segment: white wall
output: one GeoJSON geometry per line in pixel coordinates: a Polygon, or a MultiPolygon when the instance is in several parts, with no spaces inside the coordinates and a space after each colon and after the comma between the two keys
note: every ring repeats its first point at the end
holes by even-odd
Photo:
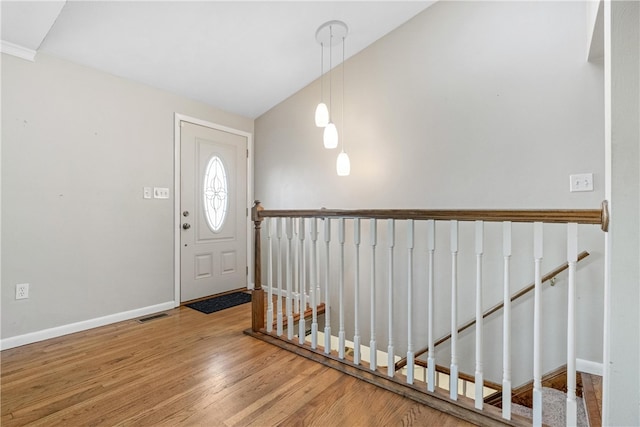
{"type": "Polygon", "coordinates": [[[607,197],[611,203],[611,225],[607,238],[608,260],[608,280],[605,298],[608,309],[605,314],[605,328],[607,336],[604,356],[605,372],[603,386],[603,425],[620,426],[640,426],[640,311],[640,202],[640,33],[638,24],[640,20],[640,4],[635,1],[611,1],[604,4],[605,72],[605,106],[607,185],[607,197]]]}
{"type": "Polygon", "coordinates": [[[174,301],[173,262],[173,187],[174,116],[176,112],[253,133],[253,121],[162,91],[48,56],[40,53],[34,63],[2,55],[2,339],[3,339],[174,301]],[[143,186],[171,187],[171,198],[167,200],[142,199],[143,186]],[[30,283],[30,299],[15,301],[15,283],[30,283]]]}
{"type": "MultiPolygon", "coordinates": [[[[259,118],[256,123],[258,159],[256,164],[257,188],[267,207],[362,207],[464,207],[597,207],[603,197],[602,67],[585,62],[585,5],[580,3],[474,2],[440,2],[349,61],[346,72],[346,150],[352,158],[352,176],[340,179],[334,174],[337,152],[322,149],[321,130],[314,127],[312,118],[321,90],[317,81],[259,118]],[[592,193],[568,193],[568,174],[582,171],[595,173],[596,191],[592,193]]],[[[339,88],[333,94],[340,128],[339,88]]],[[[340,70],[333,74],[336,87],[340,80],[340,70]]]]}
{"type": "MultiPolygon", "coordinates": [[[[256,120],[256,195],[267,209],[334,207],[338,208],[598,208],[604,197],[604,175],[602,67],[586,62],[585,34],[587,30],[586,4],[578,2],[440,2],[351,59],[346,64],[345,148],[352,160],[352,175],[343,179],[334,173],[337,150],[329,151],[322,148],[322,132],[313,125],[313,112],[321,94],[318,80],[256,120]],[[568,174],[593,171],[596,191],[588,193],[568,193],[568,174]]],[[[580,247],[593,253],[588,262],[580,266],[578,294],[579,327],[578,358],[602,362],[603,233],[593,228],[580,236],[580,247]]],[[[542,270],[548,270],[561,262],[565,250],[562,236],[550,240],[542,270]]],[[[552,317],[545,312],[545,329],[562,336],[563,308],[552,317]]],[[[340,108],[340,70],[338,66],[335,77],[334,115],[341,135],[340,108]]],[[[500,292],[492,284],[485,300],[489,307],[500,292]]],[[[527,283],[531,270],[514,280],[514,290],[527,283]]],[[[461,295],[472,306],[470,295],[462,288],[461,295]]],[[[563,301],[561,296],[549,294],[548,301],[563,301]]],[[[472,313],[460,311],[460,320],[466,320],[472,313]]],[[[543,367],[550,368],[559,360],[549,360],[543,367]]]]}

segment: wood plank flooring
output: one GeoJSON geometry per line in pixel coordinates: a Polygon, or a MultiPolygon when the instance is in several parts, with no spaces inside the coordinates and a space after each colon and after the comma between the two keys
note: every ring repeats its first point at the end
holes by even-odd
{"type": "Polygon", "coordinates": [[[583,388],[583,394],[590,427],[600,427],[602,424],[602,378],[601,376],[584,373],[581,373],[583,388]]]}
{"type": "Polygon", "coordinates": [[[464,426],[468,423],[243,334],[250,325],[250,303],[208,315],[183,307],[168,312],[169,316],[142,323],[132,320],[1,352],[0,421],[1,426],[246,426],[299,425],[322,426],[464,426]]]}

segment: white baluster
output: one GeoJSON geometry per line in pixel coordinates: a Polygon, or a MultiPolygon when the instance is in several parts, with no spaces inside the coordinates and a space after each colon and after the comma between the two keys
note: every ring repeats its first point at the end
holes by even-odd
{"type": "Polygon", "coordinates": [[[457,263],[458,241],[458,220],[452,220],[450,224],[451,226],[450,236],[451,246],[451,354],[450,377],[450,397],[453,401],[458,399],[458,372],[457,349],[457,339],[458,335],[457,330],[457,263]]]}
{"type": "Polygon", "coordinates": [[[299,241],[299,261],[300,259],[299,267],[300,269],[298,274],[300,287],[299,312],[300,312],[298,337],[299,337],[299,345],[303,345],[306,337],[306,323],[305,314],[307,306],[306,289],[306,272],[305,247],[305,218],[299,218],[299,229],[298,233],[299,241]]]}
{"type": "Polygon", "coordinates": [[[278,297],[277,302],[277,335],[279,336],[283,335],[283,310],[282,303],[283,291],[282,284],[283,280],[282,267],[282,247],[281,243],[282,231],[282,218],[276,218],[276,229],[277,245],[278,247],[276,252],[277,264],[278,297]]]}
{"type": "Polygon", "coordinates": [[[541,362],[541,292],[542,288],[541,273],[541,263],[543,255],[543,224],[540,222],[534,222],[534,267],[535,271],[534,292],[534,324],[533,367],[534,381],[533,394],[533,426],[542,426],[542,403],[541,362]]]}
{"type": "Polygon", "coordinates": [[[317,228],[317,218],[310,218],[310,225],[311,248],[310,259],[310,287],[312,310],[312,333],[311,346],[313,349],[317,349],[318,327],[318,322],[317,309],[319,302],[319,293],[317,289],[319,289],[317,274],[319,267],[318,261],[316,256],[317,252],[317,239],[318,235],[317,228]]]}
{"type": "Polygon", "coordinates": [[[435,359],[434,332],[433,323],[434,325],[434,262],[435,240],[435,220],[427,220],[427,239],[428,261],[428,350],[427,367],[428,365],[427,382],[428,391],[433,392],[435,391],[436,382],[435,359]]]}
{"type": "Polygon", "coordinates": [[[388,347],[387,351],[388,355],[388,367],[387,372],[388,376],[394,376],[395,371],[395,367],[393,327],[393,313],[394,289],[393,285],[394,273],[394,257],[395,235],[395,219],[388,219],[389,249],[389,261],[388,274],[388,347]]]}
{"type": "Polygon", "coordinates": [[[360,230],[360,218],[356,218],[354,221],[354,234],[355,256],[355,285],[354,314],[354,359],[353,357],[354,364],[359,365],[361,357],[360,350],[360,341],[359,318],[360,283],[360,245],[361,241],[360,230]]]}
{"type": "Polygon", "coordinates": [[[308,268],[307,264],[308,256],[307,254],[308,250],[308,245],[306,242],[306,227],[307,219],[303,218],[300,218],[300,229],[299,233],[300,237],[300,258],[301,256],[300,274],[302,290],[301,304],[302,306],[301,311],[304,312],[309,308],[310,299],[310,295],[308,286],[309,282],[309,278],[307,274],[308,268]]]}
{"type": "Polygon", "coordinates": [[[413,280],[413,260],[414,238],[414,220],[408,220],[407,225],[407,246],[408,250],[407,291],[408,298],[407,303],[407,335],[408,339],[407,346],[407,383],[413,384],[414,380],[414,356],[412,334],[413,336],[412,327],[413,280]]]}
{"type": "Polygon", "coordinates": [[[503,222],[503,255],[504,259],[503,286],[503,364],[502,415],[504,419],[511,420],[511,414],[512,392],[511,373],[511,302],[510,279],[510,259],[512,252],[512,245],[511,234],[512,226],[511,222],[503,222]]]}
{"type": "Polygon", "coordinates": [[[482,221],[475,221],[475,241],[476,263],[476,347],[475,351],[476,357],[475,386],[475,409],[483,409],[483,359],[482,355],[483,343],[483,309],[482,286],[482,266],[484,231],[482,221]]]}
{"type": "Polygon", "coordinates": [[[372,256],[370,265],[371,271],[370,310],[370,369],[375,371],[377,368],[377,358],[376,327],[376,256],[377,234],[377,219],[370,219],[370,226],[371,252],[372,256]]]}
{"type": "Polygon", "coordinates": [[[286,218],[285,223],[287,241],[286,250],[286,285],[287,289],[286,296],[286,312],[288,321],[287,328],[287,336],[289,340],[292,340],[294,335],[294,320],[292,306],[292,267],[291,263],[292,253],[292,241],[293,233],[292,218],[286,218]]]}
{"type": "Polygon", "coordinates": [[[294,242],[293,262],[293,294],[292,292],[293,301],[292,299],[293,311],[295,313],[299,313],[300,295],[299,288],[300,290],[300,282],[299,269],[300,265],[299,252],[300,247],[296,224],[300,220],[297,218],[292,218],[292,230],[294,242]]]}
{"type": "Polygon", "coordinates": [[[330,253],[331,231],[331,219],[327,217],[328,218],[324,218],[325,223],[324,226],[325,252],[325,317],[324,340],[325,340],[324,347],[324,353],[329,354],[331,350],[331,337],[330,314],[330,253]]]}
{"type": "Polygon", "coordinates": [[[578,249],[578,228],[576,223],[569,223],[567,231],[568,283],[568,301],[567,346],[567,381],[566,426],[577,426],[576,378],[576,352],[575,347],[576,339],[575,334],[576,330],[575,319],[575,302],[576,298],[575,291],[575,278],[578,249]]]}
{"type": "Polygon", "coordinates": [[[267,323],[266,328],[268,333],[271,333],[273,329],[273,322],[274,318],[273,307],[273,256],[272,240],[271,239],[272,235],[272,231],[271,222],[272,218],[265,218],[267,243],[268,252],[267,275],[268,298],[267,313],[267,323]]]}
{"type": "Polygon", "coordinates": [[[315,257],[316,261],[316,267],[317,265],[316,272],[316,303],[319,304],[323,302],[322,294],[321,290],[320,271],[320,251],[318,250],[315,257]]]}
{"type": "Polygon", "coordinates": [[[340,359],[344,359],[345,353],[345,336],[344,313],[344,254],[345,232],[345,218],[339,218],[339,234],[340,256],[339,285],[339,351],[338,351],[340,359]]]}

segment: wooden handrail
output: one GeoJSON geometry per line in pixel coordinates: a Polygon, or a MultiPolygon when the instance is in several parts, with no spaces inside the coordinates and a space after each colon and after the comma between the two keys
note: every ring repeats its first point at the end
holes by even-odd
{"type": "MultiPolygon", "coordinates": [[[[568,263],[564,263],[546,274],[541,278],[543,283],[551,279],[568,268],[568,263]]],[[[535,283],[530,284],[513,295],[510,300],[512,302],[526,294],[535,288],[535,283]]],[[[503,302],[493,306],[483,314],[483,319],[505,307],[503,302]]],[[[476,324],[475,318],[465,323],[458,330],[458,334],[476,324]]],[[[434,348],[445,342],[451,338],[451,333],[434,342],[434,348]]],[[[407,363],[406,356],[395,363],[396,370],[403,368],[407,363]]],[[[587,251],[582,251],[577,258],[578,262],[590,255],[587,251]]],[[[428,347],[419,350],[415,352],[414,357],[418,357],[426,352],[430,349],[428,347]]]]}
{"type": "Polygon", "coordinates": [[[310,210],[262,210],[257,213],[258,218],[275,217],[310,218],[355,218],[378,219],[389,219],[440,220],[474,221],[479,220],[491,222],[501,222],[505,221],[518,222],[574,223],[583,224],[600,224],[603,231],[607,231],[608,221],[608,211],[607,202],[603,201],[600,209],[528,210],[432,210],[410,209],[379,209],[357,210],[328,209],[310,210]]]}

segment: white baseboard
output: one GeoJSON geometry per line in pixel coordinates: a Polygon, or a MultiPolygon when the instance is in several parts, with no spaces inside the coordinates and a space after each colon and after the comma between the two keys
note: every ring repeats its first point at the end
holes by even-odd
{"type": "Polygon", "coordinates": [[[45,340],[98,327],[132,319],[159,312],[175,308],[174,301],[164,303],[123,312],[56,327],[12,337],[0,340],[0,350],[8,349],[45,340]]]}
{"type": "Polygon", "coordinates": [[[582,359],[576,359],[576,370],[580,372],[590,373],[588,374],[603,376],[603,365],[602,363],[590,361],[582,359]]]}

